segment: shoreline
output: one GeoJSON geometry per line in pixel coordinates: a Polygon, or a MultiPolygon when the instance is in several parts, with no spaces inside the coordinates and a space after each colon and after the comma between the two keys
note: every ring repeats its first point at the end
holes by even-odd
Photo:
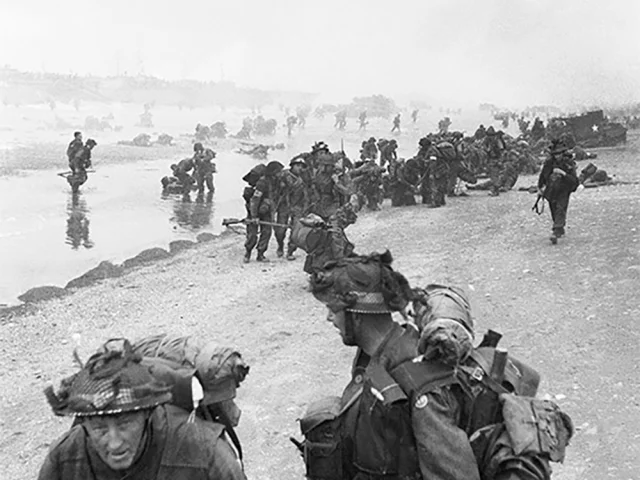
{"type": "Polygon", "coordinates": [[[134,269],[173,257],[186,250],[196,248],[204,244],[215,242],[222,242],[227,236],[234,235],[233,231],[226,230],[217,235],[207,232],[201,232],[196,237],[196,241],[188,240],[175,240],[169,243],[167,249],[160,247],[152,247],[142,250],[137,254],[124,260],[120,263],[113,263],[107,260],[102,260],[99,264],[80,275],[69,280],[64,287],[53,285],[37,285],[20,294],[17,298],[21,303],[15,305],[5,304],[0,304],[0,322],[13,320],[36,311],[38,304],[75,293],[78,289],[85,288],[107,279],[118,278],[128,274],[134,269]]]}

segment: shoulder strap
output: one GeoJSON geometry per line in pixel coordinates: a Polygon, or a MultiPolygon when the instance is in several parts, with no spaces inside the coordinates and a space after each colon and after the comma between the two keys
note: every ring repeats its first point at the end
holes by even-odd
{"type": "Polygon", "coordinates": [[[391,375],[396,381],[407,395],[411,397],[431,391],[436,388],[457,383],[456,368],[440,364],[430,362],[418,361],[415,359],[400,364],[391,371],[391,375]]]}

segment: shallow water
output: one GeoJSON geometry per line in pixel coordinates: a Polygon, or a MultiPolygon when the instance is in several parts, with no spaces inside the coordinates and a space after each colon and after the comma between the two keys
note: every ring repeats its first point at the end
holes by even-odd
{"type": "Polygon", "coordinates": [[[241,178],[256,162],[245,156],[226,152],[217,162],[219,173],[214,176],[215,192],[212,197],[197,198],[197,192],[192,192],[188,203],[179,195],[162,196],[160,178],[169,173],[170,159],[138,162],[120,165],[98,165],[76,197],[72,196],[68,183],[53,170],[29,171],[16,176],[0,177],[0,304],[17,304],[17,296],[36,285],[57,285],[63,287],[70,280],[82,274],[104,260],[119,263],[144,249],[157,246],[167,248],[169,242],[180,239],[194,240],[199,232],[220,233],[222,217],[244,217],[244,207],[241,195],[244,184],[241,178]]]}

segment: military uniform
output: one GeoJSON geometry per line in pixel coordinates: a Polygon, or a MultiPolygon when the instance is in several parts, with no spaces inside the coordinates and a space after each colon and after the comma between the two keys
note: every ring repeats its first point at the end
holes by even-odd
{"type": "Polygon", "coordinates": [[[322,170],[318,171],[315,175],[312,182],[312,189],[314,197],[314,203],[311,211],[321,217],[326,221],[337,212],[337,211],[349,198],[352,193],[348,185],[345,180],[338,177],[337,182],[334,176],[338,174],[334,170],[328,168],[335,165],[335,161],[324,154],[318,161],[322,170]]]}
{"type": "MultiPolygon", "coordinates": [[[[309,206],[308,189],[303,179],[290,170],[285,170],[280,174],[279,181],[279,188],[276,213],[276,223],[293,227],[305,214],[309,206]]],[[[285,227],[275,227],[274,231],[278,246],[278,256],[284,255],[284,243],[287,230],[285,227]]],[[[287,258],[291,258],[297,247],[291,241],[290,237],[287,247],[287,258]]],[[[294,164],[296,160],[292,160],[292,165],[294,164]]],[[[299,162],[304,163],[300,159],[299,162]]]]}
{"type": "MultiPolygon", "coordinates": [[[[189,424],[189,414],[178,407],[168,405],[156,407],[149,421],[150,435],[141,456],[130,470],[126,470],[126,478],[132,480],[190,480],[196,478],[211,480],[223,479],[238,480],[246,479],[235,454],[225,438],[223,425],[198,419],[189,424]]],[[[122,478],[122,473],[111,470],[89,446],[86,431],[82,425],[76,425],[54,443],[41,468],[38,480],[113,480],[122,478]]]]}
{"type": "Polygon", "coordinates": [[[397,147],[397,143],[395,139],[390,141],[385,140],[383,144],[381,139],[378,146],[380,153],[380,166],[383,167],[388,164],[390,165],[392,161],[397,161],[397,152],[396,154],[397,147]]]}
{"type": "MultiPolygon", "coordinates": [[[[265,169],[265,173],[257,182],[248,206],[250,220],[257,220],[263,222],[272,222],[276,213],[277,180],[276,175],[282,168],[282,164],[274,161],[269,163],[265,169]]],[[[266,260],[264,254],[267,250],[272,231],[272,227],[263,223],[250,222],[247,226],[247,238],[245,244],[245,262],[249,261],[253,248],[257,246],[257,260],[262,261],[266,260]],[[258,230],[260,234],[258,239],[258,230]]]]}
{"type": "Polygon", "coordinates": [[[199,194],[204,194],[205,184],[209,192],[213,192],[215,189],[213,183],[213,173],[216,173],[216,168],[215,163],[212,162],[216,155],[214,151],[208,148],[195,152],[194,159],[195,175],[199,194]]]}
{"type": "Polygon", "coordinates": [[[411,182],[415,180],[411,174],[411,169],[408,167],[407,162],[401,161],[393,161],[389,167],[389,183],[389,187],[391,191],[391,206],[409,206],[417,204],[416,203],[414,194],[415,184],[411,182]]]}
{"type": "Polygon", "coordinates": [[[491,125],[487,131],[484,140],[484,147],[487,154],[487,162],[489,171],[489,175],[492,182],[492,188],[490,194],[494,196],[499,195],[500,181],[504,168],[502,156],[506,146],[501,134],[495,131],[491,125]]]}
{"type": "Polygon", "coordinates": [[[183,191],[181,192],[187,196],[191,190],[191,187],[194,182],[194,178],[188,173],[195,170],[195,162],[193,158],[187,158],[179,161],[174,171],[174,175],[178,180],[182,186],[183,191]]]}
{"type": "Polygon", "coordinates": [[[381,201],[382,174],[383,170],[381,167],[377,166],[374,160],[369,160],[359,167],[351,171],[350,175],[353,180],[357,190],[359,198],[365,199],[367,206],[371,210],[379,210],[381,201]]]}
{"type": "Polygon", "coordinates": [[[91,158],[92,148],[97,144],[92,139],[88,139],[86,145],[75,149],[75,152],[69,163],[72,173],[71,175],[67,176],[67,181],[71,187],[73,193],[78,192],[80,186],[88,180],[87,171],[91,166],[91,158]]]}
{"type": "Polygon", "coordinates": [[[556,143],[552,147],[550,155],[545,162],[540,173],[538,181],[538,188],[549,203],[553,224],[551,242],[556,243],[558,238],[565,234],[566,218],[570,195],[578,188],[578,178],[576,170],[576,166],[567,148],[556,143]],[[564,174],[553,171],[556,169],[561,170],[564,174]]]}
{"type": "Polygon", "coordinates": [[[84,147],[82,139],[79,137],[77,137],[69,143],[66,153],[68,158],[69,164],[69,168],[72,169],[72,162],[75,157],[77,152],[81,151],[84,147]]]}
{"type": "Polygon", "coordinates": [[[439,207],[445,205],[446,201],[445,197],[447,192],[449,169],[447,162],[439,152],[436,147],[432,146],[425,152],[424,160],[425,164],[425,169],[424,178],[421,184],[420,192],[423,198],[422,202],[433,207],[439,207]]]}
{"type": "Polygon", "coordinates": [[[55,415],[76,416],[74,424],[51,448],[40,470],[38,480],[114,480],[124,478],[135,480],[184,480],[196,478],[211,480],[243,480],[245,476],[240,462],[225,437],[224,427],[216,422],[201,420],[183,409],[168,403],[172,400],[171,386],[155,378],[139,354],[135,353],[127,340],[115,339],[108,342],[96,353],[90,357],[80,371],[61,382],[60,389],[56,394],[51,386],[44,391],[55,415]]]}
{"type": "Polygon", "coordinates": [[[400,326],[391,318],[391,312],[404,310],[410,297],[417,298],[402,275],[390,269],[390,253],[365,257],[353,257],[327,266],[311,279],[313,295],[326,305],[346,344],[359,347],[353,366],[351,381],[341,396],[321,399],[310,405],[300,424],[305,441],[302,446],[309,479],[400,480],[478,480],[482,479],[547,480],[551,477],[548,461],[563,461],[565,448],[572,434],[571,420],[552,403],[533,399],[539,380],[537,373],[517,360],[496,354],[495,343],[473,349],[471,342],[458,342],[453,357],[441,354],[466,331],[470,340],[473,335],[468,303],[456,290],[441,286],[428,286],[428,293],[417,301],[425,301],[426,308],[417,312],[416,319],[420,331],[412,325],[400,326]],[[468,312],[461,320],[458,312],[468,312]]]}

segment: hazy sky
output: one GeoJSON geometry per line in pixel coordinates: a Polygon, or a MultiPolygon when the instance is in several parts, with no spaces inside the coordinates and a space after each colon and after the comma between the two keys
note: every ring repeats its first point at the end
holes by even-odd
{"type": "Polygon", "coordinates": [[[328,99],[345,100],[355,95],[383,94],[422,97],[435,102],[491,102],[509,105],[544,103],[565,104],[640,101],[640,1],[632,0],[261,0],[99,0],[33,0],[26,2],[3,0],[0,6],[0,65],[9,64],[18,69],[100,74],[145,73],[170,79],[189,78],[218,81],[223,69],[225,78],[246,86],[303,90],[324,93],[328,99]]]}

